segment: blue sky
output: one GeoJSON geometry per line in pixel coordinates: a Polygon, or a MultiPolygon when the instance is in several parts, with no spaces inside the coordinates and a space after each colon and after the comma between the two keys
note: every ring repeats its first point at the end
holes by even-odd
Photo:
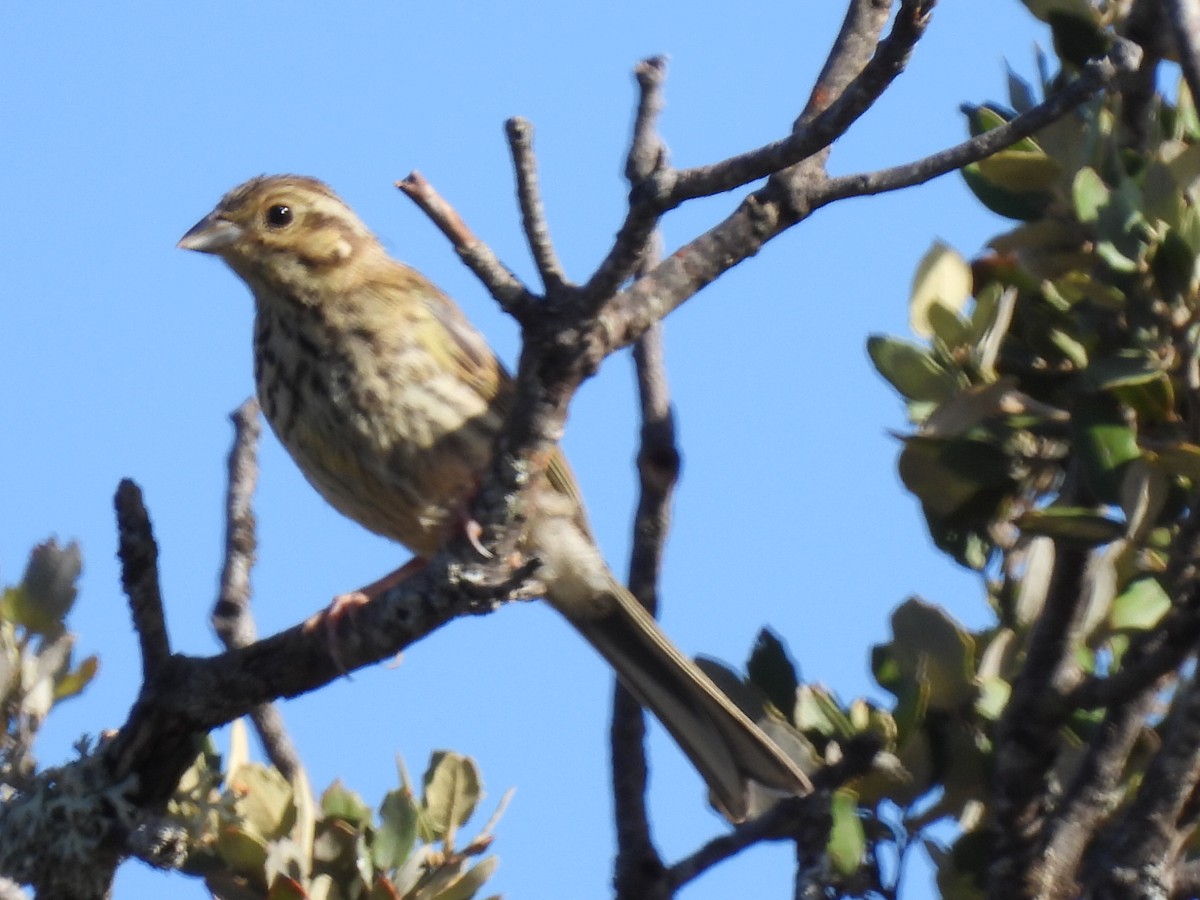
{"type": "MultiPolygon", "coordinates": [[[[175,249],[175,241],[232,185],[260,172],[304,172],[331,182],[393,250],[456,296],[506,360],[516,359],[516,332],[426,219],[390,184],[418,168],[518,274],[533,277],[517,218],[502,122],[516,113],[533,121],[549,218],[569,275],[586,277],[619,225],[625,188],[620,176],[635,96],[631,68],[649,53],[671,57],[662,130],[676,165],[707,163],[785,134],[842,18],[837,4],[758,2],[739,15],[727,3],[290,3],[0,5],[0,238],[6,278],[0,305],[0,582],[17,579],[30,546],[52,534],[81,541],[86,559],[81,598],[72,619],[82,650],[103,655],[98,682],[48,723],[37,749],[44,764],[65,760],[77,735],[120,725],[137,691],[140,667],[118,580],[110,498],[121,476],[140,482],[157,529],[169,625],[176,650],[205,655],[217,649],[208,622],[220,560],[227,414],[252,391],[249,293],[219,262],[175,249]]],[[[844,698],[870,693],[869,645],[886,638],[888,611],[913,592],[945,606],[973,627],[987,620],[977,582],[937,554],[894,471],[901,405],[870,367],[863,345],[870,332],[906,333],[908,284],[920,255],[939,237],[970,255],[1005,224],[977,207],[954,175],[926,187],[826,208],[694,298],[667,321],[666,348],[685,462],[663,585],[665,628],[684,650],[742,663],[758,629],[767,622],[784,637],[807,679],[827,683],[844,698]]],[[[378,666],[283,707],[317,789],[340,777],[374,804],[395,784],[394,753],[420,772],[432,748],[450,747],[477,757],[492,801],[516,786],[495,847],[502,861],[491,887],[511,897],[607,896],[612,842],[605,760],[610,678],[604,666],[548,608],[529,603],[444,628],[391,667],[378,666]]],[[[838,174],[907,161],[963,138],[959,103],[1004,97],[1004,61],[1032,73],[1033,43],[1049,37],[1015,0],[986,3],[944,2],[907,73],[835,149],[829,168],[838,174]]],[[[407,554],[328,509],[269,436],[263,444],[255,611],[262,633],[284,628],[400,563],[407,554]]],[[[635,403],[627,354],[612,358],[578,396],[564,440],[608,559],[624,571],[632,507],[635,403]]],[[[655,834],[667,861],[688,853],[724,826],[703,804],[701,781],[657,728],[651,742],[655,834]]],[[[790,896],[789,849],[760,846],[684,891],[687,899],[790,896]]],[[[129,864],[118,875],[117,898],[203,897],[201,887],[129,864]]],[[[721,196],[674,211],[663,224],[669,249],[726,215],[738,198],[721,196]]],[[[912,896],[927,895],[926,874],[916,875],[912,896]]]]}

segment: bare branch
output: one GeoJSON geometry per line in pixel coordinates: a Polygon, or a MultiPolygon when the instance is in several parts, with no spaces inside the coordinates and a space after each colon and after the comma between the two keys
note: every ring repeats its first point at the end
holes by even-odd
{"type": "Polygon", "coordinates": [[[994,857],[988,868],[988,888],[990,897],[1003,898],[1027,896],[1026,882],[1036,858],[1037,835],[1041,834],[1046,777],[1061,742],[1060,729],[1068,709],[1062,699],[1079,675],[1073,658],[1084,608],[1083,576],[1086,560],[1086,550],[1060,546],[1044,609],[1033,627],[1023,665],[1012,685],[1012,694],[997,728],[993,781],[994,857]]]}
{"type": "MultiPolygon", "coordinates": [[[[640,495],[634,525],[634,540],[630,564],[629,587],[636,597],[654,616],[658,606],[657,588],[664,544],[669,527],[671,500],[680,465],[662,347],[661,325],[648,331],[633,348],[642,418],[641,444],[638,456],[640,495]]],[[[617,898],[649,898],[664,890],[662,862],[652,840],[645,802],[647,775],[644,741],[645,721],[641,706],[618,681],[615,686],[611,737],[614,807],[618,849],[614,876],[617,898]]],[[[657,254],[651,254],[643,263],[648,267],[657,263],[657,254]]]]}
{"type": "Polygon", "coordinates": [[[729,832],[711,840],[693,854],[678,861],[666,871],[671,887],[677,889],[698,877],[709,869],[761,841],[789,839],[796,841],[800,848],[824,848],[827,844],[831,822],[829,801],[830,793],[847,781],[870,771],[878,746],[878,739],[865,734],[845,743],[842,748],[845,754],[840,761],[826,766],[813,776],[814,792],[808,795],[781,800],[760,817],[741,824],[729,832]]]}
{"type": "Polygon", "coordinates": [[[1103,857],[1093,868],[1093,896],[1098,898],[1159,897],[1169,893],[1173,859],[1193,826],[1186,811],[1200,779],[1200,683],[1195,676],[1177,692],[1168,720],[1163,729],[1163,745],[1147,766],[1137,793],[1119,819],[1119,823],[1103,857]]]}
{"type": "MultiPolygon", "coordinates": [[[[257,444],[261,430],[257,400],[249,399],[230,416],[235,428],[235,440],[229,456],[226,502],[226,553],[219,584],[219,594],[212,616],[215,631],[226,648],[244,647],[256,639],[256,628],[250,608],[250,575],[254,562],[257,543],[252,501],[258,475],[257,444]]],[[[248,713],[269,760],[287,779],[292,780],[301,768],[300,759],[278,708],[270,703],[255,707],[248,713]]]]}
{"type": "Polygon", "coordinates": [[[666,149],[657,131],[657,120],[663,106],[662,86],[665,80],[667,61],[665,56],[654,56],[644,60],[634,69],[639,88],[639,101],[636,114],[631,144],[626,163],[625,174],[631,185],[636,185],[666,166],[666,149]]]}
{"type": "Polygon", "coordinates": [[[651,246],[653,233],[662,212],[646,194],[646,186],[655,183],[660,175],[670,180],[674,172],[666,166],[666,149],[656,130],[657,117],[663,105],[662,89],[666,73],[665,57],[658,56],[644,60],[635,70],[640,92],[638,108],[626,162],[626,175],[631,184],[630,201],[626,217],[608,254],[581,290],[586,308],[595,308],[608,299],[625,282],[634,275],[651,246]]]}
{"type": "Polygon", "coordinates": [[[166,628],[157,565],[158,549],[140,490],[134,482],[124,479],[119,485],[115,497],[123,587],[127,595],[134,627],[139,641],[144,682],[154,679],[172,654],[166,628]]]}
{"type": "Polygon", "coordinates": [[[1100,822],[1115,808],[1121,797],[1121,778],[1131,751],[1146,725],[1146,719],[1157,701],[1153,691],[1145,691],[1139,698],[1111,709],[1100,727],[1089,741],[1087,752],[1069,789],[1046,822],[1046,839],[1030,876],[1029,883],[1034,894],[1047,900],[1064,900],[1078,895],[1077,873],[1086,852],[1095,838],[1100,822]]]}
{"type": "MultiPolygon", "coordinates": [[[[905,67],[913,48],[927,27],[933,5],[932,0],[903,0],[889,35],[878,44],[875,54],[854,78],[823,111],[811,118],[801,117],[798,123],[800,127],[788,137],[713,165],[678,171],[668,193],[667,207],[673,207],[689,199],[728,191],[773,174],[797,163],[830,145],[870,108],[905,67]]],[[[843,77],[858,59],[863,45],[861,37],[876,19],[868,15],[861,25],[848,14],[843,32],[850,31],[855,37],[845,50],[823,75],[843,77]]],[[[821,97],[838,88],[836,82],[817,82],[821,97]]],[[[817,101],[810,99],[809,108],[817,101]]]]}
{"type": "Polygon", "coordinates": [[[527,568],[508,573],[505,563],[488,563],[503,571],[494,578],[490,570],[462,563],[476,555],[465,534],[421,570],[362,607],[339,633],[339,662],[333,659],[320,615],[253,644],[210,657],[171,656],[143,687],[129,719],[116,738],[103,749],[115,782],[136,775],[136,803],[151,804],[165,800],[194,756],[204,734],[262,704],[314,690],[352,670],[387,659],[456,617],[489,612],[512,597],[530,573],[527,568]]]}
{"type": "Polygon", "coordinates": [[[514,164],[517,183],[517,193],[525,235],[547,295],[554,296],[561,290],[565,281],[561,265],[551,239],[539,186],[537,172],[537,163],[532,146],[533,127],[526,119],[515,117],[506,121],[506,134],[514,164]]]}
{"type": "MultiPolygon", "coordinates": [[[[804,212],[804,203],[787,197],[789,188],[772,189],[772,184],[748,196],[729,217],[668,256],[659,266],[613,298],[599,314],[594,334],[606,353],[632,343],[653,321],[661,319],[723,273],[758,251],[765,243],[798,221],[794,215],[804,218],[816,207],[850,195],[860,187],[844,179],[831,179],[823,185],[816,186],[811,207],[804,212]]],[[[1066,89],[1067,101],[1060,101],[1058,94],[1006,125],[987,133],[1000,135],[981,145],[965,142],[975,148],[971,156],[959,157],[959,161],[981,158],[1001,146],[1016,141],[1066,113],[1136,63],[1136,49],[1119,42],[1109,60],[1101,60],[1086,68],[1081,88],[1073,84],[1066,89]]],[[[870,187],[871,175],[849,177],[867,179],[870,187]]],[[[939,164],[937,174],[949,171],[939,164]]],[[[924,166],[924,160],[912,166],[924,166]]]]}
{"type": "Polygon", "coordinates": [[[848,197],[872,195],[920,184],[987,157],[1035,132],[1061,117],[1103,89],[1118,76],[1135,70],[1141,58],[1141,51],[1132,42],[1118,41],[1109,56],[1090,62],[1079,77],[1062,91],[1005,124],[945,150],[914,162],[877,171],[833,178],[815,191],[812,202],[814,208],[848,197]]]}
{"type": "Polygon", "coordinates": [[[256,448],[261,429],[258,417],[259,409],[257,400],[251,399],[244,402],[231,416],[235,429],[235,440],[229,456],[225,511],[226,536],[224,561],[219,581],[218,599],[212,614],[212,623],[219,638],[226,647],[246,646],[256,638],[256,630],[249,608],[251,592],[250,575],[254,563],[257,544],[252,501],[258,474],[256,448]]]}
{"type": "Polygon", "coordinates": [[[812,89],[804,110],[794,125],[793,131],[797,131],[807,122],[830,106],[860,74],[875,52],[880,36],[890,14],[892,0],[851,0],[838,35],[812,89]]]}
{"type": "Polygon", "coordinates": [[[394,185],[417,204],[452,243],[460,257],[485,286],[503,308],[519,320],[526,316],[534,301],[532,293],[496,256],[493,251],[470,230],[454,208],[440,196],[430,183],[418,172],[414,171],[394,185]]]}

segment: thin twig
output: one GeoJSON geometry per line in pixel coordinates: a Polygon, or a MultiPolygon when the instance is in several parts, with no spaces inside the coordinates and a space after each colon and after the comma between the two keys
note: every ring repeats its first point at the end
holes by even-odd
{"type": "Polygon", "coordinates": [[[261,430],[258,402],[252,399],[244,402],[231,416],[235,433],[234,442],[229,455],[225,510],[225,554],[219,581],[218,598],[212,614],[212,623],[219,638],[226,647],[246,646],[256,638],[256,629],[249,607],[251,593],[250,578],[257,546],[252,498],[256,485],[258,472],[256,448],[261,430]]]}
{"type": "Polygon", "coordinates": [[[842,759],[819,770],[813,777],[814,792],[803,797],[794,797],[781,800],[759,817],[738,825],[731,831],[712,839],[695,852],[672,865],[665,874],[675,890],[694,880],[711,868],[759,842],[786,839],[796,840],[806,846],[822,848],[826,846],[830,825],[830,794],[848,780],[865,774],[870,770],[879,747],[877,738],[865,735],[844,743],[842,759]]]}
{"type": "Polygon", "coordinates": [[[166,626],[157,565],[158,550],[149,517],[144,505],[140,488],[130,479],[120,481],[115,497],[119,543],[119,555],[122,565],[122,586],[128,598],[134,628],[138,638],[142,662],[142,680],[148,683],[153,681],[172,654],[166,626]]]}
{"type": "MultiPolygon", "coordinates": [[[[664,359],[660,324],[646,333],[633,348],[642,421],[638,463],[640,494],[635,520],[629,579],[630,590],[653,616],[658,610],[657,588],[665,540],[669,529],[671,501],[680,465],[664,359]]],[[[618,681],[615,685],[611,740],[614,804],[618,851],[615,863],[614,881],[617,898],[644,898],[661,891],[662,862],[652,839],[646,807],[647,769],[645,750],[645,719],[640,705],[618,681]]],[[[644,262],[649,267],[658,261],[654,252],[644,262]]]]}
{"type": "Polygon", "coordinates": [[[394,185],[416,203],[452,243],[460,257],[485,286],[500,305],[520,321],[526,316],[534,302],[533,293],[496,256],[492,250],[470,230],[457,212],[418,171],[414,171],[394,185]]]}
{"type": "Polygon", "coordinates": [[[1119,41],[1108,58],[1089,64],[1083,75],[1067,88],[1011,122],[947,151],[951,156],[936,154],[918,162],[877,173],[830,179],[815,189],[806,212],[804,202],[791,201],[792,210],[786,210],[778,192],[764,189],[751,194],[729,217],[669,255],[656,269],[615,296],[598,315],[595,333],[604,353],[629,345],[652,323],[665,316],[733,266],[758,252],[764,244],[797,222],[818,207],[846,197],[895,189],[929,180],[956,167],[985,157],[1057,119],[1104,88],[1113,78],[1137,66],[1137,50],[1119,41]]]}
{"type": "Polygon", "coordinates": [[[875,53],[879,38],[890,14],[892,0],[851,0],[841,26],[820,73],[815,82],[803,111],[793,127],[794,132],[829,107],[861,73],[863,68],[875,53]]]}
{"type": "Polygon", "coordinates": [[[517,184],[517,194],[525,236],[547,295],[553,297],[559,293],[565,282],[562,266],[554,247],[547,222],[537,174],[537,162],[532,145],[533,127],[526,119],[515,117],[507,120],[505,128],[514,165],[517,184]]]}
{"type": "Polygon", "coordinates": [[[978,135],[955,146],[910,163],[875,171],[832,178],[817,190],[811,200],[814,209],[851,196],[867,196],[901,189],[923,183],[985,158],[1052,123],[1100,91],[1118,76],[1135,70],[1141,58],[1141,50],[1131,42],[1118,40],[1109,56],[1090,62],[1080,76],[1060,92],[1003,125],[978,135]]]}
{"type": "MultiPolygon", "coordinates": [[[[215,631],[225,647],[230,649],[247,646],[256,639],[256,628],[250,608],[250,574],[254,563],[257,544],[252,499],[258,476],[257,447],[261,430],[258,402],[250,398],[230,416],[236,432],[228,460],[228,475],[225,511],[226,527],[225,557],[219,582],[218,598],[211,618],[215,631]]],[[[248,714],[269,760],[288,780],[293,779],[301,767],[299,755],[288,732],[281,713],[275,705],[270,703],[257,706],[248,714]]]]}
{"type": "Polygon", "coordinates": [[[665,56],[658,55],[642,60],[635,69],[635,75],[639,88],[639,100],[635,116],[633,135],[626,161],[625,176],[632,186],[648,178],[656,171],[666,166],[666,148],[657,131],[657,120],[664,105],[662,89],[666,76],[667,60],[665,56]]]}
{"type": "MultiPolygon", "coordinates": [[[[904,69],[915,45],[927,27],[933,5],[932,0],[903,0],[888,36],[879,42],[875,53],[830,105],[811,119],[800,118],[800,128],[785,138],[713,165],[678,171],[669,193],[669,205],[674,206],[689,199],[728,191],[773,174],[797,163],[830,145],[873,105],[892,82],[904,69]]],[[[850,69],[839,62],[833,71],[841,76],[850,69]]],[[[821,90],[830,94],[837,85],[825,84],[821,90]]]]}

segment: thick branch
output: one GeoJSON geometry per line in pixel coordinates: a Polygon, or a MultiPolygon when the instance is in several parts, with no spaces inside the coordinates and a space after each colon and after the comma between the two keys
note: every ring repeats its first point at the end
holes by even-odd
{"type": "Polygon", "coordinates": [[[1194,824],[1185,813],[1200,779],[1200,684],[1194,676],[1177,694],[1163,734],[1163,745],[1147,767],[1136,796],[1123,814],[1105,854],[1091,867],[1094,880],[1093,896],[1102,899],[1154,898],[1169,896],[1175,857],[1194,824]]]}
{"type": "Polygon", "coordinates": [[[1067,712],[1063,697],[1079,674],[1073,660],[1084,604],[1083,579],[1086,551],[1060,545],[1044,609],[1031,634],[1024,665],[1013,683],[1012,695],[997,729],[993,782],[995,851],[988,869],[988,896],[1008,900],[1032,895],[1028,879],[1035,861],[1045,813],[1047,773],[1054,760],[1060,743],[1060,729],[1067,712]]]}
{"type": "Polygon", "coordinates": [[[337,635],[340,666],[329,651],[329,635],[322,614],[283,632],[213,657],[199,658],[174,655],[144,685],[126,724],[104,752],[115,781],[135,776],[137,803],[152,806],[168,798],[181,774],[194,757],[198,740],[208,731],[270,701],[299,695],[322,686],[350,671],[388,658],[458,616],[492,611],[530,575],[528,569],[498,575],[457,562],[475,555],[466,535],[425,568],[356,612],[352,624],[337,635]]]}
{"type": "Polygon", "coordinates": [[[1095,837],[1099,824],[1119,802],[1122,790],[1121,779],[1131,751],[1146,726],[1146,719],[1158,700],[1153,692],[1147,690],[1140,697],[1111,709],[1102,724],[1089,739],[1087,752],[1070,787],[1045,825],[1046,839],[1028,881],[1035,896],[1052,900],[1078,896],[1077,875],[1081,862],[1095,837]]]}

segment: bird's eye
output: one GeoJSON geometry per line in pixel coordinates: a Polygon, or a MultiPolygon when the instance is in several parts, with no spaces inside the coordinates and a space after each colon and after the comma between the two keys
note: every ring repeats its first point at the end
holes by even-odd
{"type": "Polygon", "coordinates": [[[292,222],[293,218],[293,211],[288,205],[282,204],[277,204],[268,208],[265,214],[266,223],[273,228],[281,228],[286,226],[292,222]]]}

